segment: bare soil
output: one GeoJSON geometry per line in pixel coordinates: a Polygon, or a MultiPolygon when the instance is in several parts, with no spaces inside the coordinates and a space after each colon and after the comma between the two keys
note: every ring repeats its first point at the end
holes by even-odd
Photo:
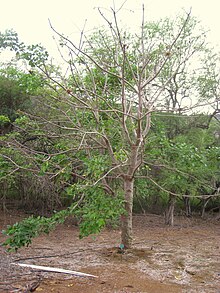
{"type": "MultiPolygon", "coordinates": [[[[0,246],[0,292],[60,292],[95,293],[99,292],[120,293],[140,292],[157,293],[175,293],[180,292],[191,293],[195,292],[220,293],[220,220],[202,220],[198,218],[187,219],[183,217],[176,217],[176,225],[172,228],[165,226],[163,217],[155,215],[146,215],[142,216],[134,216],[134,248],[120,254],[120,231],[107,229],[97,236],[92,236],[79,240],[78,235],[78,228],[70,221],[59,227],[48,236],[42,236],[34,240],[30,247],[21,249],[16,253],[7,253],[4,247],[0,246]],[[43,272],[28,268],[23,268],[11,263],[21,263],[55,267],[78,271],[95,275],[98,278],[86,278],[57,273],[43,272]]],[[[8,225],[20,220],[25,216],[14,211],[0,215],[0,230],[4,229],[8,225]]],[[[0,243],[5,239],[0,234],[0,243]]]]}

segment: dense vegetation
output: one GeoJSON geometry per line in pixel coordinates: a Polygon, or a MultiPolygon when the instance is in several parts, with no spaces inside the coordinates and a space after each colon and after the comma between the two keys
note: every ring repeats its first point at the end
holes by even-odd
{"type": "Polygon", "coordinates": [[[4,231],[9,237],[5,244],[14,249],[31,243],[31,239],[43,232],[48,233],[57,224],[62,222],[71,215],[77,219],[80,227],[80,238],[99,231],[107,225],[121,225],[123,247],[128,248],[132,245],[132,212],[147,212],[164,213],[166,224],[173,225],[174,219],[174,211],[191,216],[193,212],[200,212],[204,218],[206,208],[213,211],[219,209],[220,156],[219,103],[218,93],[219,89],[218,56],[206,42],[206,37],[197,20],[190,15],[180,16],[173,20],[167,19],[156,22],[143,23],[139,37],[130,34],[118,28],[117,13],[113,11],[114,25],[106,19],[109,29],[97,29],[91,36],[85,36],[78,47],[69,39],[57,32],[61,48],[68,52],[65,58],[69,74],[64,76],[62,69],[51,64],[47,51],[40,45],[27,46],[20,42],[16,33],[10,30],[0,34],[0,50],[8,48],[16,52],[16,59],[0,68],[0,183],[2,208],[7,209],[14,203],[17,208],[26,209],[39,215],[30,217],[4,231]],[[24,70],[17,67],[20,61],[23,65],[24,70]]]}

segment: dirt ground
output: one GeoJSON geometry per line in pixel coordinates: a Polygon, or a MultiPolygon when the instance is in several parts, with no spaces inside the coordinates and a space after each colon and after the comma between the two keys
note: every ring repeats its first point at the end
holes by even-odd
{"type": "MultiPolygon", "coordinates": [[[[16,253],[7,253],[4,247],[0,246],[0,292],[60,292],[95,293],[99,292],[120,293],[140,292],[157,293],[197,292],[220,293],[220,221],[214,219],[205,221],[198,218],[188,219],[181,217],[177,217],[175,226],[171,228],[165,226],[163,217],[155,215],[146,215],[142,216],[134,216],[134,248],[124,253],[118,253],[120,242],[120,231],[107,229],[98,236],[91,236],[79,241],[78,234],[78,228],[69,222],[59,227],[48,236],[42,236],[34,240],[32,245],[27,248],[23,248],[16,253]],[[98,278],[89,278],[77,277],[65,274],[38,271],[34,269],[19,267],[16,263],[21,263],[55,267],[96,275],[98,278]]],[[[0,230],[25,216],[14,212],[0,215],[0,230]]],[[[0,234],[0,243],[5,239],[0,234]]]]}

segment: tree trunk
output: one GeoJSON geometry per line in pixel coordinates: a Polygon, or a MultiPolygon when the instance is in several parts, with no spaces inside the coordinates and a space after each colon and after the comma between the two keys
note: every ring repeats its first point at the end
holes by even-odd
{"type": "Polygon", "coordinates": [[[186,217],[191,217],[192,216],[191,209],[190,201],[190,197],[183,197],[183,199],[185,207],[186,217]]]}
{"type": "Polygon", "coordinates": [[[121,217],[121,240],[124,247],[126,249],[130,248],[132,245],[132,218],[133,202],[134,182],[134,178],[131,178],[128,176],[124,178],[124,183],[125,203],[125,209],[126,213],[121,217]]]}
{"type": "Polygon", "coordinates": [[[201,214],[201,218],[203,218],[204,220],[205,214],[205,210],[207,205],[211,198],[212,197],[209,197],[205,199],[202,199],[203,205],[201,214]]]}
{"type": "Polygon", "coordinates": [[[165,224],[168,225],[173,226],[174,222],[174,210],[175,206],[176,198],[175,196],[170,194],[169,197],[168,205],[167,209],[165,213],[165,224]]]}

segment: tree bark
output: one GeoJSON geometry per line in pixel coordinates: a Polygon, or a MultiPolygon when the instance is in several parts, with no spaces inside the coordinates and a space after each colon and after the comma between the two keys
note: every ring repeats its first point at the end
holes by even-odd
{"type": "Polygon", "coordinates": [[[168,205],[167,209],[165,213],[165,224],[168,225],[173,226],[174,222],[174,210],[175,206],[176,198],[175,196],[170,194],[169,197],[168,205]]]}
{"type": "Polygon", "coordinates": [[[130,248],[132,245],[132,219],[133,201],[134,183],[134,179],[128,176],[124,178],[124,183],[125,203],[125,209],[126,213],[125,214],[121,216],[121,240],[124,247],[126,249],[130,248]]]}
{"type": "Polygon", "coordinates": [[[203,218],[204,220],[205,216],[205,210],[207,205],[211,198],[212,197],[209,197],[205,199],[202,199],[203,205],[202,207],[201,218],[203,218]]]}
{"type": "Polygon", "coordinates": [[[183,197],[184,205],[185,207],[186,217],[191,217],[192,215],[190,202],[190,198],[188,197],[183,197]]]}

